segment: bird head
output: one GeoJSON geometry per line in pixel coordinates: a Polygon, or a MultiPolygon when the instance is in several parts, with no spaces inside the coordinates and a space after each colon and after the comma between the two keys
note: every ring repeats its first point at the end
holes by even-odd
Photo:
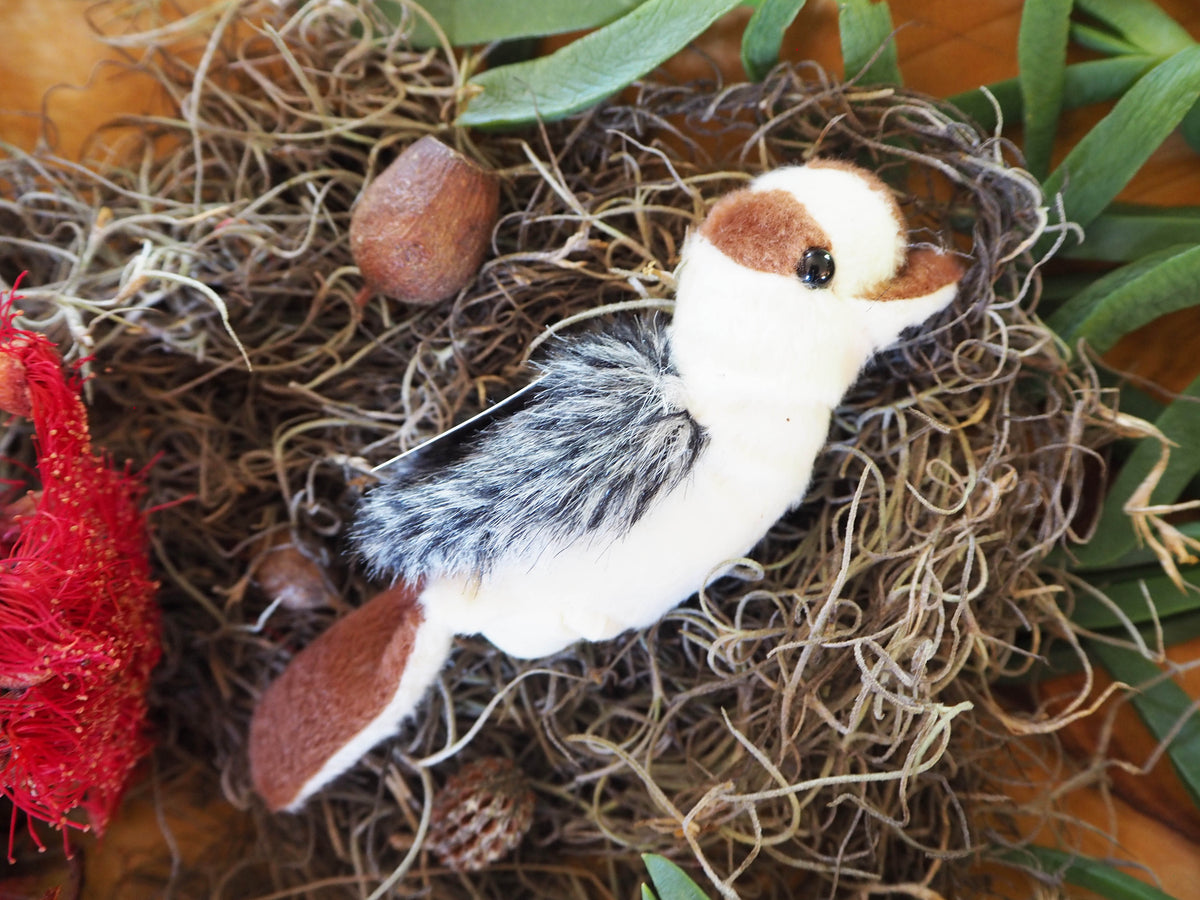
{"type": "Polygon", "coordinates": [[[952,255],[908,245],[908,226],[893,193],[876,175],[851,164],[830,160],[814,160],[805,165],[779,168],[757,177],[747,188],[730,193],[716,203],[701,226],[691,248],[693,256],[714,250],[742,269],[772,277],[758,280],[764,291],[814,300],[862,321],[875,348],[891,343],[903,329],[920,322],[952,301],[963,268],[952,255]]]}

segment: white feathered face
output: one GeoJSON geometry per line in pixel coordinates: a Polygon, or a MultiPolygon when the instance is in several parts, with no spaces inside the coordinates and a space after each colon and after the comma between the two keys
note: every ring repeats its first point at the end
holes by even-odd
{"type": "Polygon", "coordinates": [[[713,206],[699,233],[730,259],[751,269],[797,279],[803,286],[841,299],[890,300],[922,296],[935,286],[955,280],[961,272],[957,264],[943,272],[939,254],[908,254],[907,224],[891,190],[873,174],[844,162],[815,160],[806,165],[780,168],[756,178],[747,189],[728,194],[713,206]]]}

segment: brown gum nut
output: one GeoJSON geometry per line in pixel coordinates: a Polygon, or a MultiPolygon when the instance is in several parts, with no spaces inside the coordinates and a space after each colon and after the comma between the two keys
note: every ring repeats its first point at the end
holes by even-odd
{"type": "Polygon", "coordinates": [[[477,275],[498,216],[499,178],[429,135],[411,145],[366,188],[352,214],[350,229],[351,251],[370,290],[417,304],[431,304],[457,293],[477,275]]]}
{"type": "Polygon", "coordinates": [[[273,601],[277,600],[286,608],[300,610],[336,606],[339,598],[331,586],[325,569],[284,535],[275,535],[262,542],[260,554],[253,564],[252,576],[266,595],[273,601]]]}

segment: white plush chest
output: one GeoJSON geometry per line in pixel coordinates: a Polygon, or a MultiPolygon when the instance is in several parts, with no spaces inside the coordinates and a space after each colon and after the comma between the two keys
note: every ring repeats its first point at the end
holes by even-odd
{"type": "Polygon", "coordinates": [[[581,639],[596,640],[611,638],[630,628],[648,626],[703,586],[729,560],[745,555],[788,508],[801,499],[810,477],[813,460],[824,442],[827,416],[815,428],[792,436],[800,438],[787,449],[777,446],[765,455],[744,442],[713,436],[690,477],[680,488],[657,500],[643,518],[619,539],[602,531],[564,548],[547,548],[535,559],[512,560],[481,580],[456,578],[436,580],[427,586],[422,599],[431,618],[439,618],[461,633],[480,633],[506,652],[521,657],[545,656],[581,639]]]}

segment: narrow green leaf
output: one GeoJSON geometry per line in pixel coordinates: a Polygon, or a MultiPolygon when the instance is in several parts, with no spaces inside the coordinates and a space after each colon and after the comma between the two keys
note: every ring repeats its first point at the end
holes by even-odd
{"type": "Polygon", "coordinates": [[[1089,640],[1086,646],[1090,657],[1099,660],[1114,678],[1139,689],[1131,701],[1147,728],[1157,740],[1162,741],[1175,732],[1166,752],[1194,804],[1200,806],[1200,714],[1191,709],[1191,698],[1179,685],[1170,680],[1162,680],[1150,686],[1137,687],[1161,675],[1161,670],[1157,665],[1132,649],[1089,640]]]}
{"type": "Polygon", "coordinates": [[[1200,104],[1196,104],[1185,116],[1180,127],[1182,135],[1192,150],[1200,153],[1200,104]]]}
{"type": "Polygon", "coordinates": [[[1139,55],[1144,51],[1119,36],[1106,29],[1095,28],[1081,23],[1075,22],[1070,25],[1070,35],[1072,40],[1080,45],[1092,50],[1114,56],[1129,55],[1139,55]]]}
{"type": "Polygon", "coordinates": [[[1159,635],[1153,632],[1161,632],[1161,638],[1164,646],[1169,647],[1190,641],[1200,636],[1200,610],[1176,615],[1162,621],[1157,627],[1146,625],[1139,626],[1139,631],[1148,645],[1158,639],[1159,635]]]}
{"type": "Polygon", "coordinates": [[[1166,313],[1200,304],[1200,245],[1181,245],[1151,254],[1115,270],[1096,280],[1091,286],[1072,298],[1045,320],[1071,346],[1084,338],[1099,353],[1107,352],[1120,338],[1166,313]]]}
{"type": "Polygon", "coordinates": [[[741,48],[741,59],[748,78],[754,81],[761,81],[778,61],[785,31],[804,5],[805,0],[762,0],[755,10],[745,28],[741,48]]]}
{"type": "Polygon", "coordinates": [[[1066,882],[1095,892],[1108,900],[1175,900],[1170,895],[1127,874],[1103,861],[1058,850],[1030,845],[1017,850],[1006,851],[1000,854],[1001,861],[1018,866],[1035,868],[1049,875],[1058,877],[1066,882]]]}
{"type": "Polygon", "coordinates": [[[662,856],[654,854],[643,854],[642,859],[649,873],[657,895],[662,900],[708,900],[707,896],[683,870],[662,856]]]}
{"type": "MultiPolygon", "coordinates": [[[[1000,677],[993,682],[1000,685],[1026,684],[1080,671],[1084,669],[1077,652],[1064,641],[1055,641],[1048,650],[1041,653],[1046,663],[1037,665],[1018,675],[1000,677]]],[[[1161,620],[1157,625],[1150,623],[1139,623],[1134,627],[1148,645],[1154,647],[1161,637],[1164,646],[1170,646],[1192,640],[1200,636],[1200,610],[1177,614],[1161,620]]],[[[1118,630],[1111,629],[1105,632],[1116,639],[1129,640],[1129,631],[1123,627],[1118,630]]]]}
{"type": "MultiPolygon", "coordinates": [[[[1076,554],[1081,567],[1095,567],[1111,564],[1133,549],[1138,543],[1123,506],[1160,460],[1161,450],[1156,439],[1142,439],[1135,447],[1110,487],[1092,538],[1076,554]]],[[[1185,487],[1200,470],[1200,378],[1196,378],[1155,420],[1155,424],[1175,446],[1171,448],[1169,460],[1151,497],[1151,502],[1157,504],[1172,503],[1179,499],[1185,487]]],[[[1182,256],[1190,254],[1194,259],[1194,279],[1200,285],[1200,247],[1190,247],[1182,256]]],[[[1130,283],[1128,296],[1137,297],[1137,286],[1146,279],[1139,279],[1130,283]]],[[[1200,296],[1193,293],[1191,303],[1200,303],[1200,296]]]]}
{"type": "Polygon", "coordinates": [[[1065,77],[1066,53],[1072,0],[1045,0],[1025,4],[1021,15],[1018,46],[1019,83],[1022,97],[1026,166],[1040,181],[1049,173],[1051,151],[1062,106],[1065,77]]]}
{"type": "MultiPolygon", "coordinates": [[[[1125,581],[1132,579],[1166,577],[1153,548],[1136,544],[1113,560],[1096,565],[1081,563],[1069,566],[1072,571],[1085,576],[1093,583],[1104,586],[1105,591],[1113,590],[1122,591],[1125,581]]],[[[1185,537],[1200,541],[1200,520],[1174,524],[1175,528],[1185,537]]],[[[1186,582],[1195,584],[1200,588],[1200,568],[1188,565],[1180,568],[1181,574],[1186,582]]],[[[1200,593],[1193,602],[1200,610],[1200,593]]],[[[1126,392],[1132,391],[1127,385],[1126,392]]],[[[1121,403],[1124,409],[1124,397],[1121,403]]],[[[1173,608],[1172,613],[1179,611],[1173,608]]],[[[1182,608],[1190,608],[1185,604],[1182,608]]],[[[1099,625],[1095,627],[1108,627],[1099,625]]]]}
{"type": "Polygon", "coordinates": [[[658,899],[650,888],[646,884],[641,884],[641,892],[642,900],[658,900],[658,899]]]}
{"type": "MultiPolygon", "coordinates": [[[[1124,377],[1112,372],[1102,371],[1097,374],[1102,388],[1120,391],[1120,406],[1122,412],[1153,422],[1165,409],[1167,404],[1156,397],[1149,394],[1138,385],[1130,382],[1124,377]]],[[[1115,448],[1113,456],[1116,462],[1123,463],[1127,455],[1121,457],[1120,448],[1115,448]]]]}
{"type": "Polygon", "coordinates": [[[1200,207],[1170,207],[1113,203],[1087,226],[1085,240],[1063,254],[1074,258],[1118,262],[1131,261],[1180,244],[1200,244],[1200,207]]]}
{"type": "MultiPolygon", "coordinates": [[[[1138,56],[1097,60],[1074,64],[1065,68],[1062,103],[1064,109],[1076,108],[1117,98],[1157,63],[1156,57],[1138,56]]],[[[980,88],[949,97],[951,102],[987,130],[993,130],[997,125],[995,107],[980,88]]],[[[998,103],[1004,123],[1015,123],[1023,117],[1023,106],[1018,79],[1009,79],[986,86],[998,103]]]]}
{"type": "Polygon", "coordinates": [[[602,101],[670,57],[709,27],[718,17],[738,4],[739,0],[649,0],[603,28],[583,36],[549,56],[484,71],[471,80],[481,93],[471,99],[456,121],[459,126],[506,126],[559,118],[602,101]]]}
{"type": "Polygon", "coordinates": [[[1076,0],[1079,9],[1104,23],[1118,35],[1145,52],[1164,57],[1169,56],[1195,43],[1186,29],[1177,23],[1152,0],[1076,0]]]}
{"type": "Polygon", "coordinates": [[[839,4],[839,27],[843,58],[843,72],[846,80],[853,78],[861,85],[884,84],[901,85],[902,81],[895,44],[892,35],[894,28],[889,8],[885,0],[843,0],[839,4]]]}
{"type": "Polygon", "coordinates": [[[1042,292],[1039,298],[1037,310],[1043,319],[1071,298],[1092,285],[1104,273],[1092,272],[1072,272],[1060,274],[1046,275],[1043,282],[1042,292]]]}
{"type": "Polygon", "coordinates": [[[1109,203],[1178,124],[1200,96],[1200,45],[1192,45],[1157,65],[1135,83],[1108,114],[1076,145],[1043,186],[1048,197],[1062,190],[1067,218],[1086,227],[1109,203]]]}
{"type": "MultiPolygon", "coordinates": [[[[1142,572],[1143,577],[1129,577],[1110,582],[1100,577],[1092,579],[1096,587],[1136,625],[1154,621],[1155,615],[1160,621],[1178,615],[1200,610],[1200,567],[1192,566],[1181,568],[1180,573],[1189,589],[1182,592],[1158,566],[1142,572]],[[1148,596],[1154,604],[1154,615],[1146,601],[1148,596]]],[[[1125,627],[1123,623],[1110,607],[1087,594],[1080,592],[1076,606],[1071,615],[1071,621],[1090,631],[1102,631],[1125,627]]]]}
{"type": "MultiPolygon", "coordinates": [[[[524,37],[549,35],[602,26],[635,9],[643,0],[494,0],[419,0],[420,6],[435,20],[455,47],[524,37]]],[[[394,22],[411,21],[413,29],[410,38],[415,47],[438,46],[438,38],[423,16],[411,12],[401,0],[378,0],[380,9],[394,22]]]]}

